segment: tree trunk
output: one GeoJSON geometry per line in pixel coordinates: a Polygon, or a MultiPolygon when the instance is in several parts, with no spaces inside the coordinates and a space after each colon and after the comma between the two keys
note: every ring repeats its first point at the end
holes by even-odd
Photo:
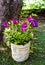
{"type": "Polygon", "coordinates": [[[0,35],[0,41],[4,40],[3,39],[3,33],[4,29],[3,24],[4,21],[7,21],[14,18],[14,19],[18,19],[19,21],[19,16],[22,6],[23,1],[22,3],[23,0],[0,0],[0,17],[1,23],[0,22],[1,27],[0,32],[1,37],[0,35]]]}
{"type": "Polygon", "coordinates": [[[10,11],[10,16],[11,14],[10,18],[11,16],[11,20],[12,18],[19,19],[19,15],[22,7],[22,0],[12,0],[10,3],[10,9],[9,7],[10,11]]]}

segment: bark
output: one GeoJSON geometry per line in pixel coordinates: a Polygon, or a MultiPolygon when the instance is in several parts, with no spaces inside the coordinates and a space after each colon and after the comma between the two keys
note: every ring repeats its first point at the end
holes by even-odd
{"type": "Polygon", "coordinates": [[[0,40],[4,39],[3,38],[3,33],[4,29],[3,24],[4,21],[7,21],[14,18],[15,19],[19,19],[19,15],[22,7],[22,1],[24,0],[0,0],[0,16],[1,24],[0,22],[1,28],[0,33],[1,37],[0,35],[0,40]]]}
{"type": "Polygon", "coordinates": [[[12,0],[10,3],[10,9],[9,7],[10,11],[10,16],[11,14],[10,18],[11,16],[11,20],[12,18],[19,19],[19,15],[22,7],[22,0],[12,0]]]}

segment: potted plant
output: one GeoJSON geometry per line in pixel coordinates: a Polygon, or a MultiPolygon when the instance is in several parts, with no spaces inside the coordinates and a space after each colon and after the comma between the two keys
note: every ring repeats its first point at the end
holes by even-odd
{"type": "Polygon", "coordinates": [[[31,38],[32,40],[34,35],[33,32],[35,29],[35,27],[38,27],[38,24],[36,20],[31,17],[28,17],[26,22],[19,22],[19,21],[15,19],[9,20],[11,21],[7,23],[5,20],[4,25],[5,29],[4,34],[7,39],[7,42],[6,43],[8,46],[11,45],[12,58],[16,61],[19,62],[26,61],[24,60],[28,59],[29,55],[30,45],[31,38]]]}

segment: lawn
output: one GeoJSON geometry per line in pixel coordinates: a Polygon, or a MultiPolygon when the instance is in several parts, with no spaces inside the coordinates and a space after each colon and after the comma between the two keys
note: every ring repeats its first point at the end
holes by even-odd
{"type": "Polygon", "coordinates": [[[27,61],[20,63],[16,62],[11,58],[11,54],[10,49],[2,49],[1,51],[1,48],[5,47],[4,43],[0,43],[0,65],[45,65],[45,28],[44,30],[45,24],[44,26],[45,23],[39,23],[39,25],[40,25],[38,30],[40,31],[36,33],[36,36],[39,38],[35,40],[35,38],[32,43],[33,43],[32,47],[33,53],[30,53],[29,59],[27,61]],[[43,25],[42,26],[42,24],[43,24],[43,25]]]}

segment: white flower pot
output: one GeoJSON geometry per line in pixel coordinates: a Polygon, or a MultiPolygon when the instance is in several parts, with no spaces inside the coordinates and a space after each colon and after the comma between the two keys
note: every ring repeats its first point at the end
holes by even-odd
{"type": "Polygon", "coordinates": [[[16,45],[11,43],[11,47],[12,57],[15,61],[20,62],[22,62],[28,59],[29,55],[30,46],[30,42],[28,43],[23,46],[24,45],[16,45]]]}

